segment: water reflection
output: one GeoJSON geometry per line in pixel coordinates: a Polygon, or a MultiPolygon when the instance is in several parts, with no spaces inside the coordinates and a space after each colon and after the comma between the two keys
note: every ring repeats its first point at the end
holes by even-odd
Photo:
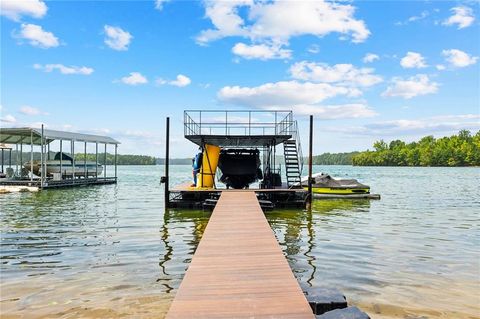
{"type": "Polygon", "coordinates": [[[161,228],[161,239],[165,248],[163,254],[159,256],[160,276],[156,281],[164,285],[166,293],[170,293],[175,289],[177,289],[189,264],[204,231],[211,213],[199,210],[188,210],[166,209],[163,218],[163,224],[161,228]]]}
{"type": "MultiPolygon", "coordinates": [[[[150,167],[119,167],[120,181],[118,185],[77,188],[0,196],[0,231],[1,303],[2,317],[87,318],[103,317],[156,318],[164,316],[206,227],[210,213],[190,210],[170,210],[164,213],[163,189],[158,183],[163,170],[160,166],[150,167]]],[[[369,182],[373,190],[382,194],[381,201],[353,200],[323,200],[314,202],[312,213],[296,210],[269,211],[266,215],[295,275],[303,287],[336,287],[343,291],[351,302],[368,311],[373,318],[476,318],[480,312],[478,299],[480,268],[478,253],[480,234],[478,168],[403,168],[327,167],[334,175],[347,176],[369,182]],[[445,180],[461,180],[446,187],[445,180]]],[[[172,178],[179,183],[191,173],[189,166],[172,166],[172,178]]],[[[314,168],[318,171],[328,171],[324,168],[314,168]]]]}
{"type": "Polygon", "coordinates": [[[322,246],[322,236],[317,236],[317,232],[320,231],[317,223],[323,223],[328,226],[328,221],[342,216],[346,217],[369,210],[370,206],[370,200],[355,200],[339,199],[337,200],[317,200],[312,203],[312,212],[297,210],[276,210],[266,214],[268,220],[276,236],[297,279],[302,286],[309,287],[313,286],[317,271],[317,260],[320,258],[317,252],[317,248],[322,246]]]}

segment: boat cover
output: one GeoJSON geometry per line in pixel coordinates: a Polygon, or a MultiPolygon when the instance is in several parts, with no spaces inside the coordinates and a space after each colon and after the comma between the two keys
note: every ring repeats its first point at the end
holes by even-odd
{"type": "MultiPolygon", "coordinates": [[[[369,188],[369,186],[361,183],[354,179],[335,179],[328,174],[320,173],[322,174],[317,174],[312,177],[315,181],[312,187],[317,188],[354,188],[352,189],[359,188],[369,188]]],[[[302,178],[302,186],[306,187],[308,184],[307,179],[303,180],[302,178]]]]}

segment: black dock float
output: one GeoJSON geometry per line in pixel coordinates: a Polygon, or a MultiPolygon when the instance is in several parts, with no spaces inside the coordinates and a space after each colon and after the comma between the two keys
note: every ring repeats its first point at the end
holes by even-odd
{"type": "Polygon", "coordinates": [[[366,313],[362,311],[358,308],[354,306],[353,306],[345,308],[333,310],[325,313],[321,315],[317,315],[315,319],[372,319],[366,313]]]}

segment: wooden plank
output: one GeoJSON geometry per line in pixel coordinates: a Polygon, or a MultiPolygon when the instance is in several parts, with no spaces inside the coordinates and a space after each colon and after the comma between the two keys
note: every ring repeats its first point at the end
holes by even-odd
{"type": "Polygon", "coordinates": [[[314,318],[313,313],[292,272],[260,207],[254,192],[223,192],[215,208],[183,280],[167,315],[167,319],[191,318],[314,318]]]}

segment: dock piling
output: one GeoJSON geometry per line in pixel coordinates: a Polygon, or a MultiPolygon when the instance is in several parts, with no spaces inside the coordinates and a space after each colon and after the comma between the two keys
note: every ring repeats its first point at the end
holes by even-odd
{"type": "Polygon", "coordinates": [[[308,175],[308,187],[307,208],[310,212],[311,208],[312,200],[312,180],[313,158],[313,115],[310,115],[309,120],[310,121],[309,126],[309,157],[308,164],[309,168],[308,175]]]}
{"type": "Polygon", "coordinates": [[[169,195],[170,197],[169,190],[169,146],[170,126],[170,119],[168,116],[166,119],[166,135],[165,156],[165,174],[163,182],[165,183],[165,192],[164,196],[165,209],[169,208],[169,195]]]}

